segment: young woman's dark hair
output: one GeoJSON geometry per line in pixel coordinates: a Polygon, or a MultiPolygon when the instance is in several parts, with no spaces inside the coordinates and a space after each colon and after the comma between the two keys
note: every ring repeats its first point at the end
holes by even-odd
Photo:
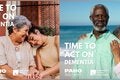
{"type": "Polygon", "coordinates": [[[29,30],[28,34],[32,33],[36,34],[36,30],[38,30],[41,34],[46,35],[47,35],[51,36],[55,34],[55,30],[52,28],[46,27],[42,27],[36,26],[32,24],[32,26],[29,30]]]}

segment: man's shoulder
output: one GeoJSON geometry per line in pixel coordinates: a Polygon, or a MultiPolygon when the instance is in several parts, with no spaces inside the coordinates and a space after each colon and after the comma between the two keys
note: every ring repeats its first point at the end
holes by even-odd
{"type": "Polygon", "coordinates": [[[110,32],[106,35],[108,36],[105,36],[105,40],[107,43],[111,43],[113,40],[117,40],[119,43],[120,41],[115,35],[110,32]]]}
{"type": "Polygon", "coordinates": [[[92,32],[85,34],[89,37],[94,34],[90,33],[92,32]]]}
{"type": "Polygon", "coordinates": [[[86,33],[86,38],[84,39],[89,39],[93,34],[90,32],[88,33],[86,33]]]}
{"type": "Polygon", "coordinates": [[[108,39],[111,40],[119,40],[115,35],[110,32],[109,33],[108,39]]]}
{"type": "Polygon", "coordinates": [[[78,42],[80,42],[88,40],[92,34],[90,33],[84,33],[86,34],[81,34],[78,40],[78,42]]]}

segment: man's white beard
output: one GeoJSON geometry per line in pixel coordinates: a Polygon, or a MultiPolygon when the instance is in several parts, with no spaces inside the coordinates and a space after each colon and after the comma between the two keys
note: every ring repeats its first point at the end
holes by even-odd
{"type": "Polygon", "coordinates": [[[100,29],[97,27],[93,26],[93,28],[97,31],[104,31],[108,28],[105,26],[101,29],[100,29]]]}

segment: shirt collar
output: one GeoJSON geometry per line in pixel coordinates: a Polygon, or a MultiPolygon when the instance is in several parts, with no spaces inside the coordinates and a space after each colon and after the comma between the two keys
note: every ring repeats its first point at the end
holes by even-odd
{"type": "MultiPolygon", "coordinates": [[[[99,38],[104,37],[104,38],[108,38],[108,37],[110,33],[110,31],[108,29],[107,31],[99,36],[99,38]]],[[[93,31],[92,31],[89,36],[89,38],[92,38],[94,36],[93,31]]]]}

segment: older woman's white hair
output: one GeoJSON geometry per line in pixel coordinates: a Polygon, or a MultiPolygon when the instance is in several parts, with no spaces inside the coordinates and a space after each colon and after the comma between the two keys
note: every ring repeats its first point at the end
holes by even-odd
{"type": "Polygon", "coordinates": [[[12,22],[14,26],[9,26],[8,29],[9,34],[11,34],[13,31],[13,27],[16,27],[18,29],[22,28],[24,25],[28,25],[26,26],[31,27],[31,22],[24,16],[22,15],[18,15],[13,18],[15,19],[11,19],[10,22],[11,24],[12,22]]]}

